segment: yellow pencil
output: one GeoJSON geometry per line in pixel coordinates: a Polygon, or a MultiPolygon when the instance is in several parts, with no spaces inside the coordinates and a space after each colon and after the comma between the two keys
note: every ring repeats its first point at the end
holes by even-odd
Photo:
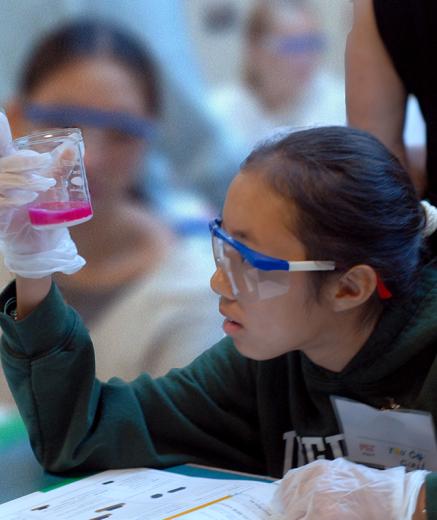
{"type": "Polygon", "coordinates": [[[195,507],[185,511],[169,517],[164,518],[163,520],[172,520],[180,517],[190,513],[201,509],[209,506],[227,499],[231,498],[231,495],[228,495],[201,505],[195,507]]]}

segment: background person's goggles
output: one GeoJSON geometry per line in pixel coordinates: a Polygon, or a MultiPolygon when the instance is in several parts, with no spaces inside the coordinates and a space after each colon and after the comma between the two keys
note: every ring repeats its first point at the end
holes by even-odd
{"type": "Polygon", "coordinates": [[[73,105],[47,105],[32,103],[27,103],[24,108],[24,113],[27,119],[36,124],[50,124],[50,126],[71,127],[78,127],[85,126],[102,129],[115,130],[132,137],[151,141],[154,137],[156,133],[156,126],[152,120],[133,115],[126,112],[110,111],[73,105]]]}
{"type": "Polygon", "coordinates": [[[221,228],[221,219],[214,219],[209,225],[212,237],[212,243],[214,258],[217,266],[223,269],[228,278],[234,297],[241,299],[258,300],[267,299],[286,294],[289,290],[291,281],[290,272],[297,271],[331,271],[335,269],[335,263],[331,261],[289,261],[268,256],[258,252],[246,246],[242,243],[234,239],[221,228]]]}
{"type": "Polygon", "coordinates": [[[322,33],[316,32],[311,32],[293,36],[273,36],[265,39],[264,46],[276,54],[284,56],[291,55],[295,55],[311,53],[319,53],[326,49],[326,38],[322,33]]]}

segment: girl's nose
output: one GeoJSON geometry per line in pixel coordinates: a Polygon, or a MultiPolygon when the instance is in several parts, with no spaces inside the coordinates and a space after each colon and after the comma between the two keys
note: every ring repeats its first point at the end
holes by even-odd
{"type": "Polygon", "coordinates": [[[227,276],[222,267],[217,266],[215,271],[211,278],[210,283],[211,288],[216,295],[222,296],[230,300],[235,299],[230,282],[227,276]]]}

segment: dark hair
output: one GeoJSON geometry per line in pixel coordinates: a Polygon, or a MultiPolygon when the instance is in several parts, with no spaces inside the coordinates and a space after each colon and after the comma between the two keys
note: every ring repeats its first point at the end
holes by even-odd
{"type": "Polygon", "coordinates": [[[76,58],[102,56],[113,58],[126,67],[136,76],[142,88],[147,105],[148,112],[155,117],[159,114],[161,102],[158,74],[156,64],[145,46],[124,30],[106,22],[89,19],[78,19],[62,26],[46,36],[30,55],[25,66],[19,82],[19,88],[22,94],[28,95],[42,82],[55,71],[76,58]]]}
{"type": "MultiPolygon", "coordinates": [[[[341,271],[358,264],[366,264],[373,267],[395,298],[409,297],[411,287],[422,264],[423,234],[425,215],[408,175],[397,159],[374,137],[363,131],[346,127],[317,127],[291,133],[261,144],[243,161],[242,170],[261,174],[274,190],[297,208],[297,218],[294,231],[305,247],[308,257],[313,260],[333,260],[341,271]]],[[[318,296],[325,279],[330,273],[313,273],[314,285],[318,296]]],[[[380,308],[376,298],[371,298],[365,312],[371,313],[380,308]]]]}

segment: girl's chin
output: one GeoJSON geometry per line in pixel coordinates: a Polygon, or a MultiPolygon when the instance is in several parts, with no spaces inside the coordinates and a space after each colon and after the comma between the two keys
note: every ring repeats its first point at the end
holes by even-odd
{"type": "Polygon", "coordinates": [[[270,359],[270,356],[265,352],[261,352],[255,348],[253,343],[248,342],[241,338],[233,338],[233,342],[238,352],[243,356],[249,359],[256,361],[264,361],[270,359]]]}
{"type": "Polygon", "coordinates": [[[283,355],[294,350],[298,350],[297,348],[283,349],[276,349],[279,351],[275,353],[275,350],[266,343],[262,345],[257,344],[253,341],[251,341],[247,338],[237,337],[233,337],[233,342],[238,352],[243,356],[249,359],[256,361],[267,361],[283,355]]]}

